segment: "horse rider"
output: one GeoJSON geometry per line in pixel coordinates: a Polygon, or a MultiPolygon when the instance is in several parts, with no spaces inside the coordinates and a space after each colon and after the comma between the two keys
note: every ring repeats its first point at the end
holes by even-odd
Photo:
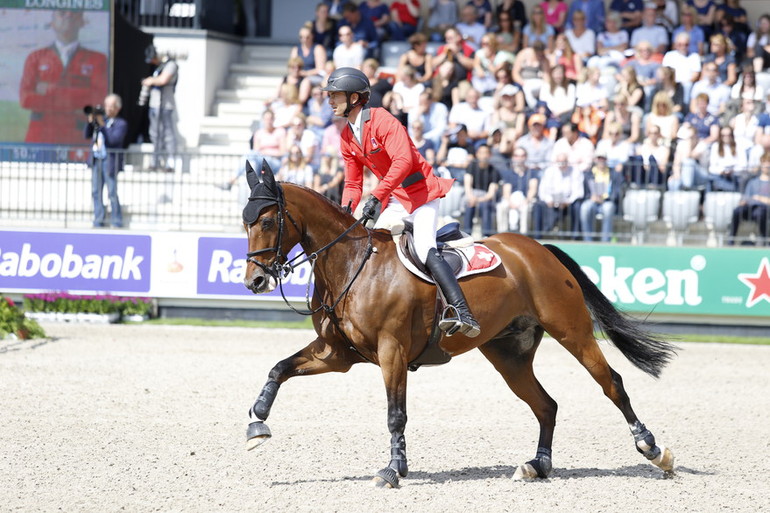
{"type": "Polygon", "coordinates": [[[412,222],[416,253],[430,272],[454,314],[444,315],[438,326],[449,336],[458,331],[471,338],[480,334],[480,326],[473,316],[452,270],[437,251],[436,238],[439,202],[451,188],[453,180],[435,176],[431,167],[414,146],[404,126],[387,109],[366,107],[370,97],[370,83],[365,74],[356,68],[341,67],[331,73],[324,91],[329,92],[329,103],[336,116],[347,118],[347,123],[341,134],[341,151],[345,165],[345,182],[341,205],[349,205],[353,212],[361,200],[365,166],[380,180],[363,206],[362,215],[366,220],[373,219],[380,204],[382,212],[374,228],[388,227],[389,221],[408,220],[412,222]]]}

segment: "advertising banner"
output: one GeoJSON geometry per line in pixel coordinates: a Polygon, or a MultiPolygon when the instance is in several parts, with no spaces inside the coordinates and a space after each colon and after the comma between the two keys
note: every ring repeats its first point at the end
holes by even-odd
{"type": "Polygon", "coordinates": [[[27,143],[37,145],[86,145],[83,130],[86,120],[83,110],[84,106],[101,104],[109,90],[111,13],[112,2],[105,0],[0,0],[0,32],[3,57],[0,61],[0,141],[8,143],[27,143]]]}

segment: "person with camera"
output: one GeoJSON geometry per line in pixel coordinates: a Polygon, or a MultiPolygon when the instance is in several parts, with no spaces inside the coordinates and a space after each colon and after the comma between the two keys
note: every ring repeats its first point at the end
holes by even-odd
{"type": "Polygon", "coordinates": [[[111,213],[110,223],[112,227],[119,228],[123,226],[122,213],[117,190],[117,173],[122,170],[123,158],[122,150],[127,132],[127,122],[118,116],[122,106],[121,98],[116,94],[109,94],[104,101],[104,107],[98,105],[94,107],[89,105],[83,109],[88,119],[84,132],[85,138],[92,140],[92,194],[94,209],[93,227],[104,227],[106,213],[103,197],[103,189],[107,187],[111,213]]]}
{"type": "Polygon", "coordinates": [[[154,147],[152,165],[153,170],[163,170],[167,172],[173,172],[175,168],[177,146],[176,129],[174,125],[175,97],[175,90],[178,79],[178,66],[175,60],[167,56],[162,59],[153,45],[146,49],[146,62],[157,67],[152,75],[142,80],[142,92],[139,103],[142,104],[142,98],[147,96],[147,91],[149,87],[149,94],[147,100],[149,107],[149,134],[154,147]],[[165,165],[160,164],[165,157],[165,165]]]}

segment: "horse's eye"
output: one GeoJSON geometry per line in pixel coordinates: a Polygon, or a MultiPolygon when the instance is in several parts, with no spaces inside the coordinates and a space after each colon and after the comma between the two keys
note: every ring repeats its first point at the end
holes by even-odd
{"type": "Polygon", "coordinates": [[[274,218],[270,217],[266,217],[261,220],[261,228],[264,232],[271,229],[275,226],[275,222],[274,218]]]}

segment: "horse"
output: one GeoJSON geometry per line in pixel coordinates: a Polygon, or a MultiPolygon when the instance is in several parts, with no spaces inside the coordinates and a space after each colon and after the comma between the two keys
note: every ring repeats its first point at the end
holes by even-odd
{"type": "MultiPolygon", "coordinates": [[[[390,462],[371,479],[377,487],[397,488],[408,473],[405,438],[407,377],[409,366],[427,346],[436,309],[436,286],[412,275],[400,261],[390,231],[369,229],[348,210],[310,189],[289,183],[277,182],[270,167],[262,161],[261,178],[248,163],[246,177],[251,193],[242,215],[249,246],[243,284],[256,295],[274,290],[297,263],[285,256],[299,243],[312,267],[315,280],[312,301],[308,294],[308,311],[298,312],[311,315],[317,337],[304,348],[276,364],[269,372],[268,379],[248,413],[252,421],[247,430],[247,449],[251,450],[273,436],[266,422],[281,384],[293,377],[348,371],[354,364],[366,362],[380,366],[387,395],[387,423],[390,434],[390,462]]],[[[533,358],[546,332],[577,359],[621,412],[633,436],[635,447],[645,458],[669,475],[675,470],[672,450],[658,444],[653,434],[635,415],[619,374],[609,366],[595,338],[593,318],[620,352],[638,368],[656,378],[676,353],[674,346],[645,329],[640,321],[616,309],[569,255],[561,250],[516,233],[499,233],[480,241],[503,261],[493,271],[460,279],[461,287],[482,330],[476,339],[457,334],[439,339],[440,348],[453,358],[477,347],[504,379],[511,391],[529,405],[540,426],[535,458],[517,466],[514,477],[520,479],[547,478],[552,470],[552,443],[558,404],[548,395],[533,373],[533,358]]]]}

